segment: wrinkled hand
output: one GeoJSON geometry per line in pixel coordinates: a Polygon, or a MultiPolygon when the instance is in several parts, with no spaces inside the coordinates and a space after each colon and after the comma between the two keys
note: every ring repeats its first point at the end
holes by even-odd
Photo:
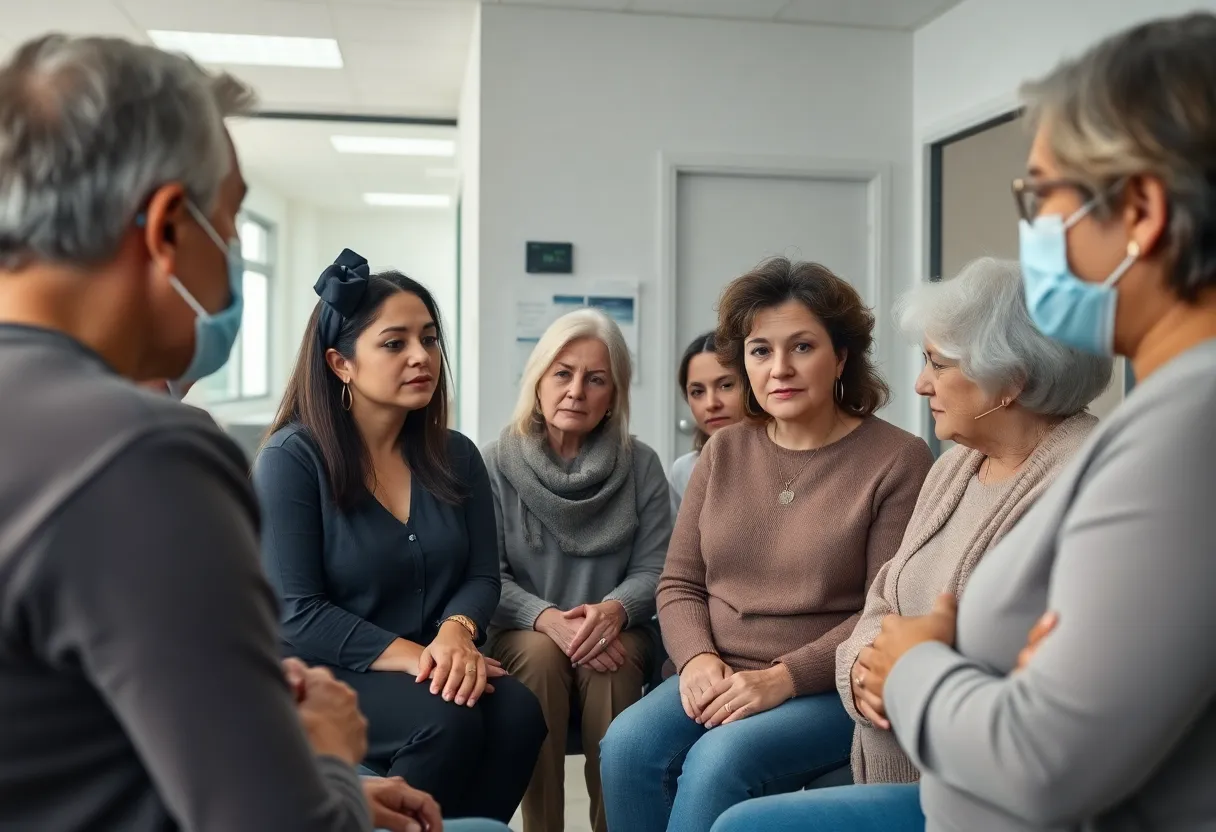
{"type": "Polygon", "coordinates": [[[1055,612],[1049,611],[1038,620],[1029,633],[1026,646],[1019,652],[1015,672],[1024,670],[1034,656],[1043,640],[1052,632],[1058,623],[1058,616],[1055,612]]]}
{"type": "Polygon", "coordinates": [[[383,778],[377,777],[364,777],[362,781],[363,792],[373,815],[373,827],[391,832],[442,832],[443,826],[440,807],[430,795],[411,787],[400,777],[383,778]]]}
{"type": "Polygon", "coordinates": [[[707,729],[726,724],[772,709],[794,697],[795,691],[793,680],[785,665],[777,664],[772,667],[755,671],[741,671],[719,681],[702,694],[697,704],[701,707],[707,729]]]}
{"type": "Polygon", "coordinates": [[[863,682],[864,689],[882,697],[886,679],[895,663],[909,650],[922,643],[936,641],[952,646],[955,639],[957,612],[957,602],[952,594],[943,594],[936,599],[931,612],[926,615],[911,617],[888,614],[882,621],[882,630],[870,648],[866,648],[859,657],[867,669],[863,682]]]}
{"type": "Polygon", "coordinates": [[[679,687],[682,704],[687,715],[699,724],[703,722],[703,709],[698,703],[704,694],[716,684],[731,676],[733,672],[716,654],[705,653],[697,656],[687,662],[679,675],[679,687]]]}
{"type": "Polygon", "coordinates": [[[603,651],[582,663],[585,666],[599,672],[615,672],[625,666],[627,658],[624,647],[618,636],[608,642],[603,651]]]}
{"type": "Polygon", "coordinates": [[[567,649],[567,654],[576,666],[602,653],[609,642],[616,640],[626,624],[627,615],[623,605],[617,601],[608,601],[597,604],[588,604],[580,605],[564,613],[563,617],[571,622],[581,619],[581,623],[567,649]]]}
{"type": "Polygon", "coordinates": [[[335,679],[327,668],[310,668],[297,660],[289,659],[283,663],[284,673],[296,699],[298,715],[315,754],[334,756],[354,766],[361,762],[367,752],[367,721],[359,710],[357,694],[348,685],[335,679]]]}
{"type": "Polygon", "coordinates": [[[884,703],[881,693],[888,668],[878,663],[879,655],[870,647],[865,647],[860,653],[851,670],[851,683],[854,706],[859,713],[876,727],[882,730],[890,730],[890,724],[886,717],[884,703]]]}
{"type": "Polygon", "coordinates": [[[457,622],[449,621],[441,625],[438,635],[423,651],[420,661],[417,682],[431,681],[430,692],[441,696],[445,701],[473,707],[486,689],[488,674],[487,663],[484,656],[479,652],[467,630],[457,622]]]}

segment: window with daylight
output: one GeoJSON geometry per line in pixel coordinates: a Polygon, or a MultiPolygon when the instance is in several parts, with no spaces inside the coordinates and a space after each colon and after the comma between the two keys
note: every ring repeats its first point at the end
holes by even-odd
{"type": "Polygon", "coordinates": [[[243,212],[238,218],[238,228],[244,261],[243,282],[244,309],[241,330],[228,363],[221,370],[196,384],[191,397],[204,405],[260,398],[269,395],[271,290],[274,273],[274,229],[270,224],[255,216],[243,212]]]}

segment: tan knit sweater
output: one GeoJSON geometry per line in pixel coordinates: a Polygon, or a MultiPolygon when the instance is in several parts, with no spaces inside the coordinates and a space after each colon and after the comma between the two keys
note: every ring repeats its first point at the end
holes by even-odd
{"type": "Polygon", "coordinates": [[[1041,495],[1081,445],[1098,420],[1083,412],[1064,421],[1042,440],[1009,484],[1002,499],[981,508],[982,516],[951,519],[960,505],[985,456],[980,452],[956,445],[936,462],[927,477],[898,554],[881,569],[868,595],[863,612],[851,636],[840,645],[836,657],[836,684],[843,703],[856,723],[851,759],[854,783],[907,783],[919,780],[919,774],[890,732],[875,727],[855,710],[850,681],[851,671],[859,653],[877,637],[886,614],[916,614],[931,606],[932,599],[944,591],[959,594],[982,555],[1006,534],[1041,495]],[[948,552],[954,563],[948,567],[922,570],[921,575],[948,575],[946,582],[934,585],[901,578],[910,561],[927,550],[939,557],[948,552]],[[948,542],[937,540],[926,550],[926,545],[940,532],[952,536],[948,542]]]}
{"type": "Polygon", "coordinates": [[[718,431],[703,449],[684,496],[657,591],[660,622],[666,646],[677,670],[698,654],[715,652],[734,670],[755,670],[783,663],[792,675],[797,696],[831,690],[836,647],[853,629],[871,581],[897,549],[933,458],[923,440],[871,416],[845,437],[815,452],[783,450],[769,439],[762,423],[743,423],[718,431]],[[786,507],[777,502],[785,481],[794,475],[795,500],[786,507]]]}

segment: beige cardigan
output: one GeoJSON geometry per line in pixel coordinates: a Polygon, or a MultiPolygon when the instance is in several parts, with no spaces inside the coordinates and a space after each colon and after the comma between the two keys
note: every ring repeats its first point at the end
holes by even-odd
{"type": "MultiPolygon", "coordinates": [[[[984,454],[959,445],[944,454],[934,465],[924,483],[897,554],[880,570],[870,589],[863,612],[851,636],[838,647],[836,659],[836,685],[845,707],[856,723],[851,758],[855,783],[909,783],[919,780],[919,772],[904,753],[892,733],[875,727],[855,710],[849,676],[857,656],[878,635],[884,615],[902,613],[896,604],[896,588],[902,569],[945,524],[957,508],[984,459],[984,454]]],[[[1038,445],[1011,483],[1008,496],[980,526],[980,531],[964,551],[960,552],[948,586],[915,586],[914,592],[932,596],[948,591],[958,595],[983,554],[1005,535],[1045,491],[1097,423],[1097,418],[1082,412],[1063,421],[1038,445]]],[[[902,587],[906,598],[909,587],[902,587]]]]}

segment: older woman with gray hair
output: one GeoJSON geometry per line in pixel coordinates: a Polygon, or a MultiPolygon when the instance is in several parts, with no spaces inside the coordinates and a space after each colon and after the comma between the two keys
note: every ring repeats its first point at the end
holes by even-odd
{"type": "Polygon", "coordinates": [[[837,689],[855,724],[851,760],[854,785],[749,801],[722,816],[714,832],[762,829],[778,832],[914,832],[924,827],[916,783],[920,774],[890,731],[880,687],[873,686],[873,643],[887,615],[919,616],[931,611],[940,594],[958,595],[982,557],[1009,532],[1050,485],[1098,421],[1084,410],[1111,382],[1112,360],[1060,345],[1040,333],[1028,317],[1018,263],[984,257],[967,265],[954,280],[923,284],[902,299],[899,317],[904,332],[922,342],[926,361],[915,390],[928,400],[938,438],[959,443],[935,462],[924,483],[898,553],[878,571],[853,634],[837,650],[837,689]]]}
{"type": "Polygon", "coordinates": [[[564,759],[572,696],[579,706],[593,829],[606,832],[599,771],[599,743],[614,717],[640,698],[654,648],[655,589],[664,564],[672,523],[667,481],[656,453],[629,434],[631,359],[619,327],[600,311],[587,309],[570,312],[551,325],[536,346],[526,366],[513,421],[484,452],[497,508],[503,593],[490,636],[489,652],[539,697],[550,731],[522,805],[526,832],[560,832],[564,824],[564,759]]]}
{"type": "Polygon", "coordinates": [[[1216,626],[1216,431],[1212,430],[1216,383],[1216,14],[1198,13],[1146,23],[1113,35],[1023,90],[1036,131],[1026,177],[1015,183],[1021,238],[1021,260],[1029,313],[1037,328],[1055,341],[1098,354],[1127,356],[1138,386],[1097,429],[1055,483],[974,571],[957,609],[944,601],[926,616],[888,616],[874,645],[874,672],[894,734],[922,774],[921,799],[928,829],[997,832],[1068,829],[1173,832],[1216,829],[1216,656],[1208,637],[1216,626]]]}

